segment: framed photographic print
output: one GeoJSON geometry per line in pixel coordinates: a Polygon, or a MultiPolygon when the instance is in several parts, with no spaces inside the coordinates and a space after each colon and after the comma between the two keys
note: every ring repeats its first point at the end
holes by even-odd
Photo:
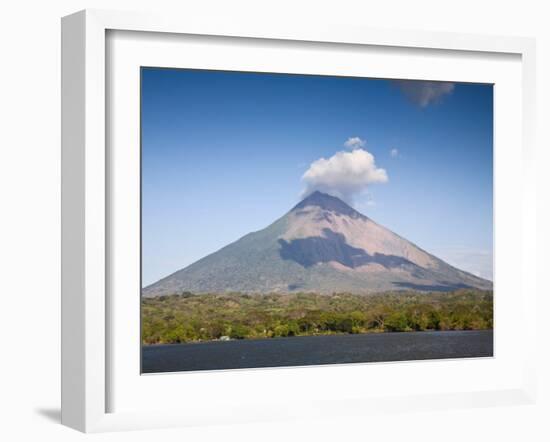
{"type": "Polygon", "coordinates": [[[532,176],[533,42],[527,39],[353,29],[273,29],[234,23],[224,26],[135,14],[87,11],[63,19],[63,422],[84,432],[333,415],[366,414],[381,407],[386,411],[530,402],[534,390],[532,322],[524,321],[535,309],[533,182],[532,176]],[[520,176],[522,185],[509,177],[520,176]]]}

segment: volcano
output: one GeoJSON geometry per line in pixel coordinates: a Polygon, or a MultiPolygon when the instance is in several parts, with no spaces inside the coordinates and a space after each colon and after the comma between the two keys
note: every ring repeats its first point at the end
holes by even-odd
{"type": "Polygon", "coordinates": [[[185,291],[196,293],[223,293],[227,292],[270,293],[313,292],[322,293],[345,292],[364,294],[386,291],[412,290],[421,291],[447,291],[465,288],[492,289],[492,282],[482,279],[448,264],[358,212],[339,198],[316,191],[295,206],[286,214],[264,229],[247,235],[217,251],[143,289],[143,295],[148,297],[181,293],[185,291]]]}

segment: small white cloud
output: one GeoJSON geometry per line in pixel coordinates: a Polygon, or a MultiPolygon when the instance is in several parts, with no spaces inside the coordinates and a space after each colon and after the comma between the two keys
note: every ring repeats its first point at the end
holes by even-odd
{"type": "Polygon", "coordinates": [[[439,102],[447,95],[451,94],[455,87],[455,83],[434,81],[406,80],[394,80],[395,83],[406,97],[413,103],[423,108],[435,103],[439,102]]]}
{"type": "Polygon", "coordinates": [[[331,157],[327,159],[323,158],[318,159],[312,163],[302,177],[306,185],[304,192],[304,196],[309,194],[316,190],[336,196],[352,203],[355,197],[366,190],[370,184],[379,183],[384,183],[388,181],[388,176],[385,169],[377,167],[374,156],[369,152],[361,148],[357,148],[351,151],[339,151],[331,157]]]}
{"type": "Polygon", "coordinates": [[[390,155],[392,158],[396,158],[399,157],[399,150],[396,148],[392,148],[390,151],[390,155]]]}
{"type": "Polygon", "coordinates": [[[349,148],[347,149],[353,150],[362,148],[366,146],[366,142],[360,138],[358,137],[351,137],[344,143],[344,147],[349,148]]]}

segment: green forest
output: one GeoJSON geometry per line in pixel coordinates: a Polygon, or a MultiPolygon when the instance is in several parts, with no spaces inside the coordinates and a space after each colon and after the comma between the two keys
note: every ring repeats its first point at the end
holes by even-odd
{"type": "Polygon", "coordinates": [[[234,339],[251,339],[350,333],[408,332],[432,330],[468,330],[493,329],[493,291],[462,289],[445,293],[393,292],[370,295],[360,295],[345,293],[335,293],[331,295],[311,293],[279,294],[245,294],[239,293],[217,294],[193,294],[188,292],[176,295],[142,299],[142,342],[146,345],[234,339]]]}

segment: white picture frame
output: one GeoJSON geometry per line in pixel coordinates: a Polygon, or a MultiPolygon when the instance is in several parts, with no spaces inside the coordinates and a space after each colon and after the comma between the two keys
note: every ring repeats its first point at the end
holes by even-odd
{"type": "MultiPolygon", "coordinates": [[[[148,14],[87,10],[63,18],[62,25],[62,356],[62,424],[87,432],[208,424],[214,422],[241,422],[327,415],[326,407],[338,402],[338,414],[359,415],[381,410],[391,412],[410,410],[531,403],[536,393],[534,357],[535,339],[528,339],[520,361],[521,373],[516,383],[497,388],[467,390],[451,393],[436,390],[425,394],[379,395],[375,400],[367,395],[339,396],[336,391],[326,400],[307,410],[290,406],[261,410],[245,395],[235,407],[238,413],[207,413],[199,406],[194,414],[175,406],[164,409],[112,411],[108,397],[113,386],[109,375],[114,358],[107,330],[115,318],[110,310],[108,271],[110,231],[108,222],[113,201],[109,193],[108,154],[109,135],[106,131],[108,86],[106,79],[107,55],[106,33],[113,31],[135,31],[177,35],[211,36],[282,41],[287,43],[336,44],[341,46],[414,49],[424,49],[445,52],[468,52],[482,58],[489,54],[507,54],[517,56],[521,64],[521,120],[515,122],[520,138],[522,186],[518,194],[521,199],[519,218],[521,234],[516,243],[521,254],[520,287],[523,313],[535,318],[536,300],[535,259],[536,255],[535,210],[536,190],[534,168],[535,45],[532,39],[523,38],[366,29],[322,24],[296,28],[289,26],[241,22],[221,23],[197,20],[193,17],[161,17],[148,14]]],[[[237,373],[216,373],[216,383],[249,381],[257,387],[270,379],[301,376],[299,369],[285,371],[241,371],[237,373]]],[[[535,336],[535,323],[529,323],[522,331],[524,337],[535,336]]],[[[345,367],[335,366],[324,372],[326,376],[337,376],[345,367]]],[[[194,382],[208,382],[211,372],[194,377],[194,382]]],[[[170,377],[166,376],[162,383],[170,385],[170,377]]]]}

